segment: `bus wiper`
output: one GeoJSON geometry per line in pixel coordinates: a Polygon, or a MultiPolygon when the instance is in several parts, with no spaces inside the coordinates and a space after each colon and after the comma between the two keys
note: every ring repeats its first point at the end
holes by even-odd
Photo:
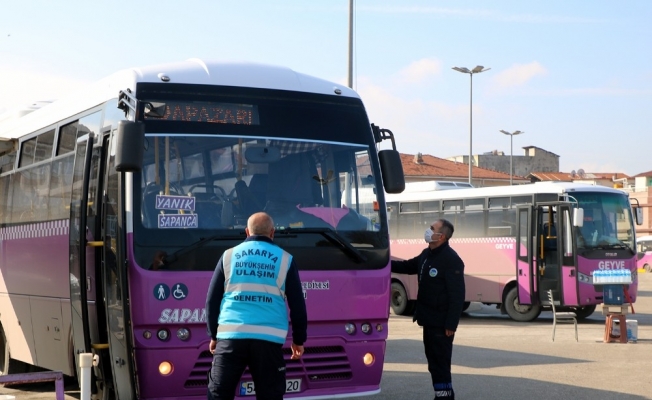
{"type": "Polygon", "coordinates": [[[619,243],[605,243],[603,244],[599,243],[596,245],[591,247],[591,249],[605,250],[614,249],[626,249],[632,251],[632,249],[626,244],[621,242],[619,243]]]}
{"type": "Polygon", "coordinates": [[[330,242],[341,248],[345,254],[346,254],[358,263],[367,261],[367,257],[364,255],[344,238],[336,232],[328,228],[285,228],[275,231],[278,233],[285,235],[295,233],[315,233],[320,234],[326,238],[330,242]]]}
{"type": "Polygon", "coordinates": [[[631,250],[629,251],[633,253],[631,254],[635,254],[635,253],[631,247],[625,243],[624,242],[620,242],[612,245],[612,248],[620,249],[624,249],[631,250]]]}
{"type": "Polygon", "coordinates": [[[209,243],[216,240],[243,240],[246,236],[245,232],[241,231],[236,235],[225,235],[221,233],[209,236],[210,237],[203,238],[187,246],[182,248],[171,254],[166,256],[163,261],[166,264],[172,263],[178,260],[178,257],[191,251],[200,248],[209,243]]]}

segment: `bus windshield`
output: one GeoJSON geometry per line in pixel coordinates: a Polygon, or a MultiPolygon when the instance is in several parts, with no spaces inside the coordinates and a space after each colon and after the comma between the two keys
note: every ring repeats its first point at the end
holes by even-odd
{"type": "Polygon", "coordinates": [[[620,249],[625,248],[635,252],[634,233],[632,229],[633,223],[630,210],[630,205],[626,196],[613,193],[584,193],[577,192],[572,195],[577,199],[580,207],[584,209],[584,219],[582,227],[577,227],[577,247],[585,249],[620,249]]]}
{"type": "MultiPolygon", "coordinates": [[[[143,268],[150,268],[154,258],[164,252],[167,256],[167,269],[213,270],[223,250],[243,240],[247,218],[253,213],[264,210],[274,218],[277,232],[275,240],[291,251],[295,247],[334,247],[349,255],[351,268],[369,256],[362,254],[384,246],[379,234],[380,227],[378,211],[372,211],[376,196],[360,196],[357,188],[375,184],[374,173],[369,161],[368,147],[360,144],[264,137],[246,137],[234,135],[183,135],[176,133],[147,135],[143,169],[134,192],[138,210],[135,226],[137,234],[135,244],[136,257],[143,268]],[[177,262],[176,255],[184,254],[187,262],[177,262]]],[[[367,267],[381,268],[381,262],[367,267]]],[[[313,263],[315,269],[328,269],[319,267],[319,263],[313,263]]]]}

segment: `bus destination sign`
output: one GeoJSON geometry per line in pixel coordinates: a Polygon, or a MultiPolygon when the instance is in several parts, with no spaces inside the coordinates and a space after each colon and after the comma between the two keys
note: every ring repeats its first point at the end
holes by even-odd
{"type": "Polygon", "coordinates": [[[259,119],[257,105],[226,103],[198,102],[181,101],[167,101],[163,102],[146,102],[144,115],[146,120],[182,121],[189,122],[203,122],[225,124],[248,125],[259,125],[259,119]]]}

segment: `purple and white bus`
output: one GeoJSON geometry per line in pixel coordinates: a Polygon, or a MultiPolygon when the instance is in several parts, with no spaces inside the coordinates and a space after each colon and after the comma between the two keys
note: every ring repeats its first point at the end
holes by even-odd
{"type": "MultiPolygon", "coordinates": [[[[365,395],[379,392],[387,334],[390,283],[388,226],[383,194],[404,190],[403,172],[392,132],[370,124],[361,100],[353,90],[283,68],[252,64],[206,63],[199,60],[125,70],[69,97],[0,123],[0,374],[6,374],[36,366],[77,375],[77,353],[97,354],[99,363],[93,370],[93,390],[101,398],[130,399],[205,398],[211,359],[204,307],[208,284],[222,251],[243,241],[247,216],[264,209],[277,224],[275,241],[294,256],[300,270],[309,316],[308,338],[302,360],[292,362],[287,344],[287,398],[317,398],[365,395]],[[361,215],[358,191],[362,184],[378,186],[379,196],[369,199],[378,212],[361,215]],[[378,143],[390,138],[392,149],[378,151],[378,143]]],[[[245,371],[237,395],[246,398],[256,393],[249,374],[245,371]]]]}
{"type": "MultiPolygon", "coordinates": [[[[415,256],[426,246],[422,233],[436,218],[446,218],[454,224],[455,232],[450,244],[465,262],[466,306],[472,301],[495,305],[516,321],[531,321],[538,317],[543,308],[550,307],[546,292],[552,289],[555,300],[560,300],[560,308],[572,309],[580,319],[590,316],[603,298],[601,286],[593,284],[593,272],[597,270],[630,269],[633,281],[628,290],[632,303],[636,300],[638,282],[637,277],[634,220],[628,195],[621,190],[595,185],[556,182],[508,186],[437,191],[414,190],[410,186],[424,183],[407,183],[405,193],[386,196],[389,218],[392,257],[407,259],[415,256]]],[[[417,290],[416,276],[392,274],[392,290],[391,307],[396,314],[410,314],[414,308],[417,290]]]]}

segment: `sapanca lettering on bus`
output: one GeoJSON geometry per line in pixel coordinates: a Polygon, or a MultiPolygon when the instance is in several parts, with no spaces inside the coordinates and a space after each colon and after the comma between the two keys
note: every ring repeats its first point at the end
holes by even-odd
{"type": "Polygon", "coordinates": [[[178,227],[196,227],[198,224],[197,214],[189,214],[185,215],[181,214],[160,214],[159,217],[159,222],[158,224],[159,228],[178,227]]]}
{"type": "Polygon", "coordinates": [[[160,316],[158,320],[161,323],[206,323],[206,312],[205,308],[201,308],[189,309],[185,308],[179,309],[171,309],[163,309],[160,316]]]}

